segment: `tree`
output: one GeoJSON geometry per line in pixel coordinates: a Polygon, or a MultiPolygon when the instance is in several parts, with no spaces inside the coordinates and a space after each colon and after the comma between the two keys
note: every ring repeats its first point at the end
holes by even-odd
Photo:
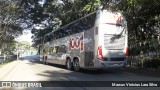
{"type": "Polygon", "coordinates": [[[31,21],[32,25],[28,25],[31,29],[33,35],[34,33],[34,36],[32,37],[34,41],[34,46],[38,45],[42,40],[41,40],[44,35],[50,32],[55,30],[61,26],[63,26],[85,15],[91,12],[96,10],[97,6],[101,5],[100,4],[100,0],[45,0],[45,3],[44,1],[42,5],[41,2],[42,4],[41,0],[21,0],[21,6],[24,6],[24,9],[23,9],[27,16],[27,20],[31,21]],[[40,28],[37,28],[38,27],[40,28]]]}
{"type": "Polygon", "coordinates": [[[22,41],[18,43],[22,46],[20,47],[22,47],[27,50],[29,50],[31,46],[31,44],[27,41],[22,41]]]}
{"type": "Polygon", "coordinates": [[[21,34],[23,29],[22,29],[20,21],[20,17],[21,13],[19,12],[21,12],[20,7],[17,6],[18,3],[17,0],[1,0],[0,3],[0,22],[1,20],[0,25],[0,49],[3,49],[7,43],[8,44],[14,42],[14,38],[20,35],[21,34]]]}
{"type": "MultiPolygon", "coordinates": [[[[41,38],[47,33],[55,30],[61,26],[65,25],[89,13],[96,10],[96,7],[100,5],[101,4],[108,7],[110,3],[109,2],[113,1],[115,4],[117,0],[68,0],[47,0],[42,4],[41,5],[40,0],[21,0],[21,4],[25,7],[23,9],[26,13],[27,20],[31,21],[32,25],[30,26],[33,34],[34,34],[33,38],[35,42],[35,46],[41,42],[41,38]],[[40,28],[35,28],[38,27],[40,28]]],[[[127,19],[128,23],[129,35],[129,41],[134,41],[139,43],[150,38],[152,38],[152,35],[156,37],[157,35],[157,31],[153,29],[155,26],[159,26],[159,20],[160,22],[159,15],[159,10],[156,9],[159,8],[159,0],[152,0],[154,1],[148,0],[119,0],[120,3],[116,5],[117,7],[116,11],[121,11],[123,14],[127,19]]]]}
{"type": "MultiPolygon", "coordinates": [[[[160,36],[160,11],[157,9],[160,8],[160,1],[158,0],[121,0],[121,2],[117,6],[117,10],[122,12],[127,19],[128,24],[129,44],[129,56],[136,57],[134,56],[138,56],[144,54],[143,57],[145,61],[147,64],[143,64],[147,66],[148,66],[152,65],[156,67],[157,67],[158,63],[155,58],[159,58],[159,56],[158,54],[160,50],[159,41],[158,37],[160,36]],[[148,57],[150,59],[148,64],[148,57]],[[150,57],[153,56],[155,57],[150,57]]],[[[142,62],[142,59],[139,59],[140,62],[142,62]]]]}

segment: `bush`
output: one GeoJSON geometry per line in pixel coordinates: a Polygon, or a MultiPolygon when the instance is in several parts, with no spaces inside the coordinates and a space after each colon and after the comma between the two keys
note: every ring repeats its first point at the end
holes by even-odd
{"type": "Polygon", "coordinates": [[[144,62],[144,67],[155,68],[156,68],[160,67],[160,59],[156,58],[151,58],[153,59],[147,60],[144,62]]]}

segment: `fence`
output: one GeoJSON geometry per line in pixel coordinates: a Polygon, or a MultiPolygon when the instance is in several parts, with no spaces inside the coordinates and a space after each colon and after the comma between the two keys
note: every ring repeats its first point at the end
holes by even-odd
{"type": "Polygon", "coordinates": [[[16,60],[17,56],[18,55],[9,55],[5,56],[0,56],[0,65],[1,63],[10,62],[16,60]]]}
{"type": "Polygon", "coordinates": [[[160,58],[158,57],[154,57],[148,56],[144,57],[140,56],[133,56],[128,58],[128,63],[127,61],[128,65],[128,66],[133,67],[143,67],[141,68],[146,67],[156,68],[160,67],[160,58]]]}
{"type": "Polygon", "coordinates": [[[129,53],[128,62],[128,66],[133,67],[147,67],[156,68],[160,67],[160,41],[158,37],[158,39],[154,39],[154,38],[149,40],[143,41],[133,41],[135,40],[129,41],[129,53]]]}

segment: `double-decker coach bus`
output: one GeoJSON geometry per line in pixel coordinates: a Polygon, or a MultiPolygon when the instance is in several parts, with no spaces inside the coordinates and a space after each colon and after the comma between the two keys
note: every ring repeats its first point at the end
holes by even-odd
{"type": "Polygon", "coordinates": [[[127,37],[127,24],[125,19],[121,13],[117,12],[113,12],[109,10],[96,10],[98,11],[89,14],[81,18],[62,27],[57,30],[52,32],[45,35],[45,40],[51,39],[42,45],[42,50],[41,50],[43,57],[43,62],[46,63],[51,63],[63,65],[66,65],[67,69],[71,70],[72,69],[76,71],[80,71],[80,68],[87,69],[99,69],[118,68],[122,68],[126,66],[126,62],[128,54],[128,49],[127,42],[128,44],[127,37]]]}

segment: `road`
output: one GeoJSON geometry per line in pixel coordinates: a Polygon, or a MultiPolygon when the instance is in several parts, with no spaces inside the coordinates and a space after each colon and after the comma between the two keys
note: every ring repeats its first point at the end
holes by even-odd
{"type": "MultiPolygon", "coordinates": [[[[80,72],[77,72],[66,70],[65,67],[56,65],[45,65],[36,61],[37,59],[38,61],[37,56],[27,56],[29,57],[25,57],[24,60],[20,61],[19,64],[14,67],[13,70],[4,77],[0,79],[0,81],[160,81],[160,78],[156,77],[151,77],[143,75],[133,74],[135,73],[130,73],[123,71],[92,71],[84,70],[80,72]]],[[[68,88],[62,87],[46,87],[45,89],[51,90],[55,89],[62,90],[69,90],[73,89],[78,90],[100,90],[98,89],[104,90],[108,89],[109,90],[117,90],[117,88],[115,87],[76,87],[66,87],[68,88]]],[[[151,89],[156,90],[160,90],[160,88],[158,87],[133,87],[118,87],[119,90],[149,90],[151,89]]],[[[25,90],[32,90],[33,88],[23,88],[25,90]]],[[[35,88],[34,89],[40,90],[44,90],[44,89],[45,88],[35,88]]],[[[18,88],[14,89],[17,90],[17,89],[18,88]]]]}

